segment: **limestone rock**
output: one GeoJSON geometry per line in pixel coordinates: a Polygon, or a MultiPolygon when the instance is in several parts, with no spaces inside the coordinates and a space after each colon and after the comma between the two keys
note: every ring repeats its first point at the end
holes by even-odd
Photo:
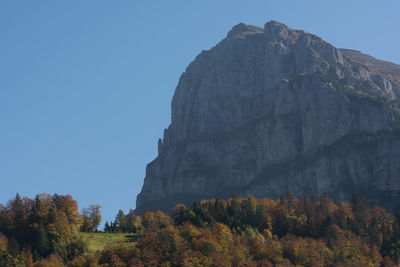
{"type": "Polygon", "coordinates": [[[303,31],[293,30],[278,22],[270,21],[262,28],[241,23],[232,28],[227,37],[210,50],[201,52],[181,76],[172,101],[172,113],[171,124],[158,144],[159,156],[147,166],[143,188],[137,199],[137,212],[160,209],[166,211],[178,203],[189,203],[196,199],[252,195],[256,197],[276,198],[289,189],[298,198],[312,193],[329,196],[338,201],[347,200],[355,193],[365,195],[371,204],[380,204],[389,208],[400,198],[400,134],[399,128],[400,108],[400,66],[373,58],[354,50],[338,49],[316,36],[303,31]]]}

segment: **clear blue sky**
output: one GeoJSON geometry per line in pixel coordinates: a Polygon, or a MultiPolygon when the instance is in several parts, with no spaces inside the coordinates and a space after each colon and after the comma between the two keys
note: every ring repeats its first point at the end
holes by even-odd
{"type": "Polygon", "coordinates": [[[31,197],[42,192],[73,195],[82,208],[92,204],[101,204],[104,219],[114,219],[118,209],[128,210],[135,207],[136,196],[142,187],[146,164],[156,157],[158,139],[170,122],[170,103],[180,75],[201,50],[209,49],[222,39],[233,26],[240,22],[261,26],[269,20],[276,20],[296,29],[301,29],[316,34],[336,46],[360,50],[378,58],[400,63],[400,15],[400,1],[320,1],[283,1],[183,0],[179,1],[77,0],[60,1],[48,0],[25,1],[13,0],[0,0],[0,203],[4,203],[18,193],[31,197]]]}

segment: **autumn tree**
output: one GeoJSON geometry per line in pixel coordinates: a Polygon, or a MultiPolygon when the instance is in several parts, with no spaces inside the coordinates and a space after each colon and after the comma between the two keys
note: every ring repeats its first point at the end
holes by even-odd
{"type": "Polygon", "coordinates": [[[80,230],[82,232],[98,232],[97,228],[99,224],[100,224],[102,219],[100,211],[101,206],[99,205],[90,205],[89,208],[86,208],[82,210],[82,216],[80,230]]]}
{"type": "Polygon", "coordinates": [[[0,231],[4,238],[0,238],[3,243],[7,241],[7,249],[2,251],[3,259],[10,257],[14,259],[13,263],[9,263],[5,265],[0,264],[0,266],[19,266],[17,262],[22,262],[27,266],[32,266],[32,262],[47,257],[52,254],[56,254],[61,257],[64,261],[85,253],[85,244],[80,238],[77,231],[80,214],[79,214],[76,201],[70,196],[54,195],[42,194],[36,195],[34,200],[24,197],[22,199],[18,193],[15,198],[9,201],[8,206],[0,206],[0,231]]]}

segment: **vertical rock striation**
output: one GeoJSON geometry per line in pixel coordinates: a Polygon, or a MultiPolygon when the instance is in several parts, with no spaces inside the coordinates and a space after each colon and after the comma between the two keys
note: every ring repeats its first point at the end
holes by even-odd
{"type": "Polygon", "coordinates": [[[181,76],[172,101],[172,114],[171,125],[165,130],[163,139],[159,141],[159,156],[147,166],[143,188],[137,199],[137,211],[162,209],[167,211],[177,203],[189,203],[193,200],[213,197],[226,198],[234,195],[277,198],[289,189],[297,197],[313,193],[328,196],[338,201],[349,199],[353,193],[364,194],[371,204],[379,204],[390,208],[400,195],[400,134],[399,128],[400,108],[400,66],[373,58],[354,50],[338,49],[314,35],[293,29],[272,20],[262,28],[241,23],[232,28],[227,37],[210,50],[201,52],[181,76]]]}

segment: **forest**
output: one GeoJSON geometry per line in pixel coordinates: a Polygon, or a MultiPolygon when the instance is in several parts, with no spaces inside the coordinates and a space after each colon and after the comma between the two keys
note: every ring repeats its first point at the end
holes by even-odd
{"type": "Polygon", "coordinates": [[[356,266],[399,266],[400,230],[400,207],[390,213],[378,206],[369,207],[364,198],[354,195],[351,201],[338,204],[327,198],[312,196],[308,198],[294,199],[289,192],[278,200],[235,197],[227,200],[212,199],[193,202],[189,208],[179,203],[168,215],[161,212],[146,212],[138,216],[131,209],[126,215],[121,209],[113,222],[106,222],[103,230],[104,234],[132,233],[137,239],[133,242],[120,241],[116,244],[110,244],[94,253],[88,253],[88,244],[83,235],[88,232],[96,232],[101,221],[100,206],[92,204],[89,208],[78,211],[78,204],[70,195],[56,195],[40,194],[33,199],[17,196],[5,205],[0,205],[0,266],[53,267],[63,266],[74,267],[182,266],[356,266]]]}

